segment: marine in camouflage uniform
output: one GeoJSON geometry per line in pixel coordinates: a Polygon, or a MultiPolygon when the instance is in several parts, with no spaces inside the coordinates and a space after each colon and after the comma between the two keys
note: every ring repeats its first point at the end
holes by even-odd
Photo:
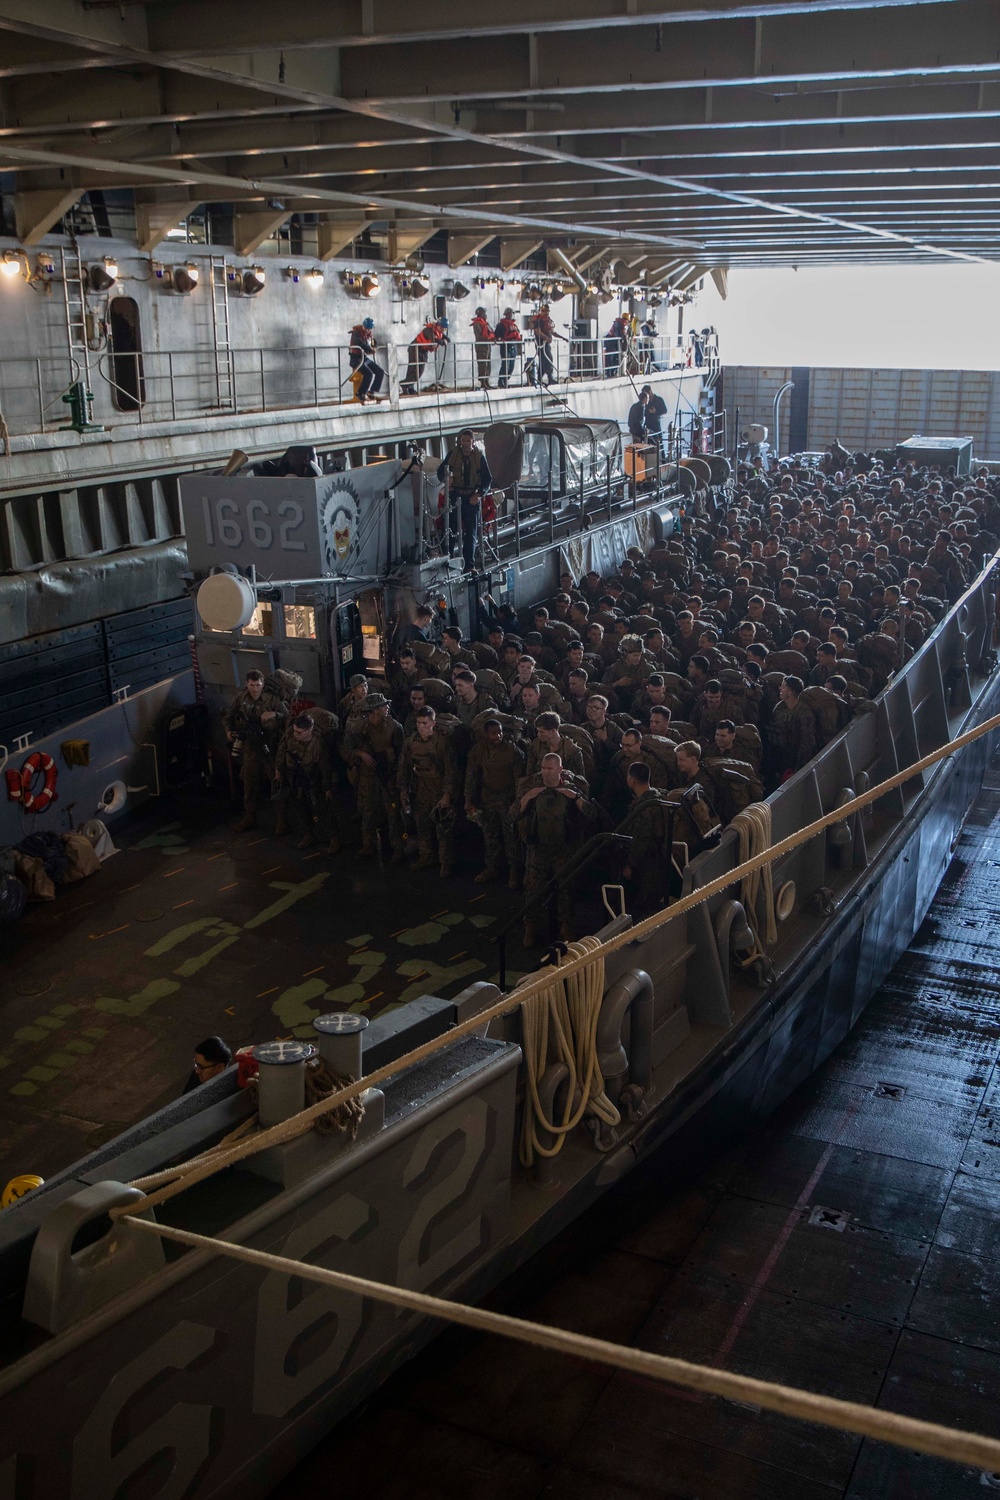
{"type": "Polygon", "coordinates": [[[344,739],[344,756],[355,777],[356,792],[362,832],[361,857],[375,854],[379,829],[386,832],[393,851],[392,863],[401,863],[403,859],[403,835],[396,783],[398,764],[403,742],[403,732],[400,724],[389,716],[389,705],[381,694],[368,694],[364,702],[364,713],[353,713],[347,721],[344,739]]]}
{"type": "MultiPolygon", "coordinates": [[[[519,794],[509,810],[525,846],[525,896],[537,895],[562,868],[585,840],[597,818],[597,809],[586,794],[586,784],[564,771],[558,755],[550,755],[543,760],[539,774],[519,786],[519,794]]],[[[572,893],[568,883],[558,886],[559,933],[564,940],[572,936],[572,893]]],[[[537,924],[543,915],[537,908],[525,918],[524,947],[534,946],[537,939],[537,924]]]]}
{"type": "Polygon", "coordinates": [[[226,716],[226,735],[230,744],[239,741],[242,747],[240,775],[244,791],[244,816],[235,827],[244,832],[256,826],[264,782],[270,785],[274,772],[274,758],[281,735],[287,721],[287,707],[278,693],[265,686],[263,674],[258,671],[249,671],[246,676],[246,686],[235,698],[226,716]]]}
{"type": "Polygon", "coordinates": [[[641,919],[660,909],[666,903],[670,870],[667,843],[673,819],[660,791],[650,787],[648,766],[639,761],[629,768],[628,785],[634,799],[624,820],[616,832],[631,836],[631,843],[624,875],[631,885],[630,910],[634,918],[641,919]]]}
{"type": "Polygon", "coordinates": [[[458,770],[454,748],[449,737],[436,723],[435,710],[425,707],[416,714],[416,730],[404,740],[398,766],[397,783],[403,804],[412,808],[416,826],[419,854],[414,869],[427,868],[434,863],[436,845],[441,876],[452,874],[454,809],[458,788],[458,770]]]}
{"type": "Polygon", "coordinates": [[[508,869],[508,884],[511,889],[520,889],[523,877],[523,847],[511,816],[511,803],[515,796],[518,781],[524,774],[524,753],[512,739],[505,739],[502,725],[496,720],[488,720],[483,728],[483,737],[477,740],[469,755],[465,779],[465,797],[467,814],[476,814],[483,833],[485,852],[485,866],[474,882],[484,884],[497,878],[505,855],[508,869]]]}
{"type": "MultiPolygon", "coordinates": [[[[286,734],[278,748],[275,766],[275,776],[281,788],[290,792],[290,807],[295,810],[294,820],[304,825],[298,848],[306,848],[316,842],[316,831],[325,832],[332,795],[332,783],[329,760],[320,734],[310,714],[300,714],[293,722],[290,734],[286,734]]],[[[339,841],[335,837],[331,841],[331,853],[339,849],[339,841]]]]}

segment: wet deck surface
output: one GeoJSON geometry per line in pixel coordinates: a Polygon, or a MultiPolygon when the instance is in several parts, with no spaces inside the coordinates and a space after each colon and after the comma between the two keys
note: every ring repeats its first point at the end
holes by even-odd
{"type": "MultiPolygon", "coordinates": [[[[473,981],[497,977],[498,953],[490,933],[523,899],[501,885],[475,886],[476,846],[460,847],[455,876],[444,881],[434,868],[420,873],[343,853],[333,857],[268,836],[268,825],[246,834],[233,831],[231,811],[216,801],[189,800],[165,806],[113,834],[121,849],[90,879],[58,889],[56,901],[32,905],[21,922],[3,930],[0,957],[0,1185],[22,1171],[49,1176],[178,1095],[191,1069],[193,1047],[207,1035],[221,1034],[232,1047],[293,1034],[313,1035],[310,1020],[323,1012],[347,1007],[370,1015],[423,994],[451,997],[473,981]]],[[[531,967],[516,932],[509,956],[514,976],[531,967]]]]}
{"type": "MultiPolygon", "coordinates": [[[[927,922],[849,1039],[764,1127],[692,1178],[686,1189],[665,1196],[652,1171],[631,1185],[627,1207],[601,1205],[491,1302],[520,1315],[666,1353],[1000,1437],[1000,1256],[996,1252],[1000,1169],[1000,770],[994,765],[927,922]]],[[[397,1376],[274,1492],[274,1500],[310,1500],[335,1494],[344,1475],[375,1474],[379,1490],[417,1500],[643,1500],[666,1496],[696,1500],[977,1500],[1000,1487],[1000,1478],[721,1401],[705,1399],[514,1344],[451,1330],[397,1376]]]]}

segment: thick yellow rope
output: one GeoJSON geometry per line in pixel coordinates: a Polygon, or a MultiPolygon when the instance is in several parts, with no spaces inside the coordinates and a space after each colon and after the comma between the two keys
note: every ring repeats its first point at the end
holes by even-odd
{"type": "Polygon", "coordinates": [[[403,1288],[399,1288],[139,1218],[131,1220],[138,1229],[213,1254],[224,1255],[269,1271],[291,1276],[559,1353],[708,1394],[761,1407],[778,1413],[971,1466],[990,1473],[1000,1471],[1000,1441],[891,1412],[641,1350],[403,1288]]]}
{"type": "MultiPolygon", "coordinates": [[[[774,902],[772,867],[768,864],[744,877],[741,888],[741,900],[758,947],[762,952],[777,941],[777,929],[774,902]],[[757,903],[763,893],[764,918],[761,924],[757,903]]],[[[729,826],[737,832],[739,843],[739,859],[741,864],[770,848],[772,835],[771,808],[765,801],[751,804],[733,818],[729,826]]]]}
{"type": "MultiPolygon", "coordinates": [[[[511,994],[397,1059],[280,1124],[270,1128],[191,1168],[184,1164],[137,1181],[137,1185],[156,1189],[142,1201],[111,1210],[112,1218],[141,1213],[220,1170],[258,1152],[305,1134],[319,1115],[429,1057],[463,1037],[477,1033],[493,1019],[516,1010],[527,999],[544,992],[551,983],[551,970],[543,970],[511,994]]],[[[911,780],[940,761],[1000,727],[1000,713],[962,734],[860,795],[727,872],[697,888],[671,906],[622,931],[590,952],[567,959],[561,967],[563,980],[592,963],[645,938],[780,858],[911,780]]]]}
{"type": "MultiPolygon", "coordinates": [[[[589,1112],[611,1126],[619,1124],[621,1115],[605,1093],[597,1052],[597,1032],[604,989],[604,958],[599,956],[580,971],[564,979],[561,967],[547,972],[553,976],[547,988],[522,1003],[522,1032],[527,1098],[522,1120],[520,1159],[523,1166],[530,1167],[537,1156],[552,1157],[560,1151],[567,1136],[589,1112]],[[547,1117],[538,1086],[549,1063],[563,1063],[567,1070],[562,1118],[558,1121],[547,1117]],[[541,1139],[544,1133],[556,1138],[550,1146],[541,1139]]],[[[567,957],[594,955],[601,946],[599,939],[587,937],[568,946],[567,957]]]]}

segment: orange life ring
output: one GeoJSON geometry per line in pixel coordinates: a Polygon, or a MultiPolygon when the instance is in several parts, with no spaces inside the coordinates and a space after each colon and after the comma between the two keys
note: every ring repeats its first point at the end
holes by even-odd
{"type": "Polygon", "coordinates": [[[44,752],[36,751],[28,757],[20,771],[22,809],[27,812],[42,813],[58,796],[56,785],[58,772],[53,758],[44,752]],[[44,774],[44,789],[36,795],[31,791],[35,776],[40,772],[44,774]]]}

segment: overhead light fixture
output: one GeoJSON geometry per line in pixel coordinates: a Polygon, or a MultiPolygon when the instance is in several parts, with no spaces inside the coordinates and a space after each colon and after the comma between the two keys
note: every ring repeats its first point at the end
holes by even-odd
{"type": "Polygon", "coordinates": [[[104,257],[103,261],[92,265],[89,271],[89,283],[92,291],[101,292],[110,290],[118,280],[119,268],[115,259],[111,257],[104,257]]]}
{"type": "Polygon", "coordinates": [[[372,298],[379,295],[381,289],[378,277],[374,273],[365,275],[361,278],[360,289],[360,296],[367,298],[372,298]]]}
{"type": "Polygon", "coordinates": [[[27,258],[23,251],[6,249],[0,262],[0,272],[5,277],[10,279],[27,274],[27,258]]]}
{"type": "MultiPolygon", "coordinates": [[[[461,282],[457,280],[452,287],[450,295],[455,300],[460,300],[470,295],[470,288],[461,282]]],[[[484,283],[480,282],[480,286],[483,287],[484,283]]]]}
{"type": "Polygon", "coordinates": [[[315,267],[311,267],[306,273],[305,280],[310,289],[315,291],[320,289],[324,284],[325,279],[323,271],[315,267]]]}
{"type": "Polygon", "coordinates": [[[34,279],[38,281],[49,282],[55,277],[56,271],[55,257],[49,252],[43,250],[38,253],[35,264],[34,279]]]}
{"type": "Polygon", "coordinates": [[[261,265],[255,265],[243,270],[241,281],[242,293],[247,296],[254,296],[263,291],[266,283],[266,271],[261,265]]]}
{"type": "Polygon", "coordinates": [[[564,287],[560,284],[555,284],[547,293],[551,301],[556,302],[563,300],[566,294],[564,287]]]}
{"type": "Polygon", "coordinates": [[[428,295],[430,291],[430,281],[422,274],[414,277],[410,280],[409,287],[410,295],[416,298],[422,297],[428,295]]]}
{"type": "Polygon", "coordinates": [[[178,294],[187,295],[194,291],[200,281],[200,267],[195,263],[184,263],[173,268],[172,281],[174,289],[178,294]]]}
{"type": "Polygon", "coordinates": [[[647,307],[651,310],[656,310],[662,306],[662,298],[655,293],[648,296],[647,301],[647,307]]]}

